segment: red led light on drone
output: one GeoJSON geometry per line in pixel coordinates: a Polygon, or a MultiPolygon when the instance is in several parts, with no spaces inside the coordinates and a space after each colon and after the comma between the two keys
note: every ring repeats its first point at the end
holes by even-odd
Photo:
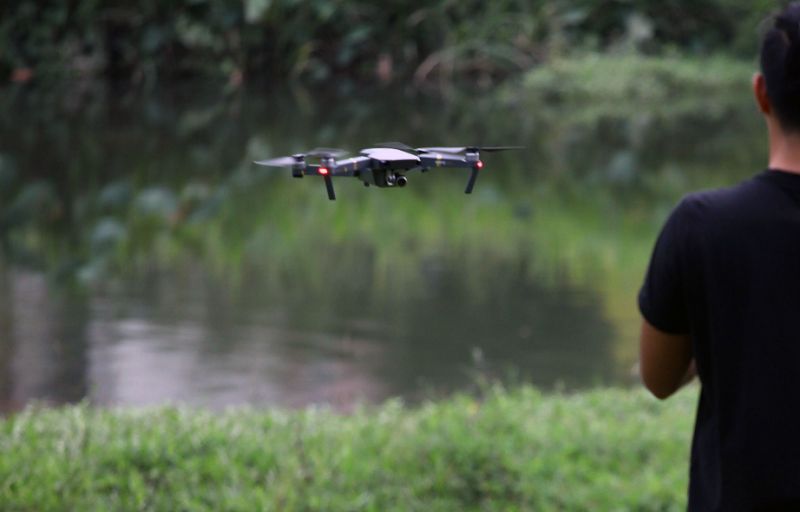
{"type": "Polygon", "coordinates": [[[329,174],[329,170],[328,169],[324,167],[320,167],[318,170],[319,174],[325,176],[329,174]]]}
{"type": "Polygon", "coordinates": [[[483,162],[481,161],[479,161],[475,164],[477,169],[482,169],[484,166],[483,162]]]}

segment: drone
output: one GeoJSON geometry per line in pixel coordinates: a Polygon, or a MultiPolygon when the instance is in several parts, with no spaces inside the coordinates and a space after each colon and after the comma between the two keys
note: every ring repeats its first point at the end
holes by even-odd
{"type": "Polygon", "coordinates": [[[317,148],[305,153],[253,162],[258,165],[270,167],[291,168],[293,177],[320,176],[324,179],[329,200],[336,200],[332,177],[356,177],[367,187],[373,185],[382,188],[403,188],[409,183],[405,173],[418,170],[424,173],[435,168],[467,168],[472,170],[464,193],[472,194],[480,170],[484,168],[484,164],[480,157],[481,152],[493,152],[524,149],[518,146],[464,147],[433,147],[415,148],[399,142],[378,143],[373,147],[360,150],[359,156],[338,160],[349,153],[345,150],[329,148],[317,148]],[[308,163],[307,158],[313,159],[318,163],[308,163]]]}

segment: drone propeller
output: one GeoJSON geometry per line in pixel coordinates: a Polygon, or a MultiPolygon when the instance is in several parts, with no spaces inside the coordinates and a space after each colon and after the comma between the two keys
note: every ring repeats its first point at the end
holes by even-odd
{"type": "Polygon", "coordinates": [[[283,156],[279,158],[273,158],[269,160],[257,160],[255,163],[259,165],[264,165],[268,167],[289,167],[293,165],[298,161],[294,157],[288,156],[283,156]]]}
{"type": "Polygon", "coordinates": [[[511,150],[519,150],[525,148],[521,146],[468,146],[466,147],[435,147],[419,148],[419,152],[425,152],[429,153],[433,152],[452,153],[454,154],[466,152],[495,152],[511,150]]]}
{"type": "Polygon", "coordinates": [[[345,150],[333,148],[326,148],[322,147],[313,149],[305,155],[310,157],[327,158],[333,158],[335,159],[348,154],[349,152],[345,150]]]}
{"type": "Polygon", "coordinates": [[[395,149],[417,155],[420,153],[420,150],[407,145],[401,142],[382,142],[374,144],[374,147],[379,148],[395,149]]]}
{"type": "Polygon", "coordinates": [[[486,152],[496,152],[514,150],[521,150],[526,148],[523,146],[485,146],[487,147],[466,148],[469,150],[475,149],[479,151],[486,152]]]}
{"type": "Polygon", "coordinates": [[[347,154],[346,150],[331,148],[316,148],[306,153],[299,153],[291,156],[279,157],[273,159],[258,161],[254,162],[259,165],[274,167],[291,167],[297,164],[303,164],[306,157],[326,159],[336,159],[347,154]]]}

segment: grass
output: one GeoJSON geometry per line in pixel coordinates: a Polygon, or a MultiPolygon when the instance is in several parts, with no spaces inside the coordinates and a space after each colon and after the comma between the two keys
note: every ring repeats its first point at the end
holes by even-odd
{"type": "Polygon", "coordinates": [[[397,401],[343,415],[322,409],[294,411],[235,410],[219,413],[177,407],[141,410],[102,410],[83,405],[54,410],[32,408],[0,422],[0,509],[5,510],[429,510],[684,510],[689,446],[696,391],[685,391],[664,404],[637,390],[598,390],[572,394],[546,394],[525,386],[513,389],[487,388],[480,399],[463,395],[409,409],[397,401]]]}

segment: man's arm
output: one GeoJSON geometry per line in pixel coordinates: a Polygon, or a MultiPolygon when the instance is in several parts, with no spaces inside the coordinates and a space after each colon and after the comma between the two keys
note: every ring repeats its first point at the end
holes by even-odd
{"type": "Polygon", "coordinates": [[[695,370],[690,339],[688,335],[677,335],[669,334],[659,330],[650,324],[647,320],[643,320],[640,339],[640,371],[643,383],[653,395],[662,400],[667,398],[695,377],[695,370]]]}

